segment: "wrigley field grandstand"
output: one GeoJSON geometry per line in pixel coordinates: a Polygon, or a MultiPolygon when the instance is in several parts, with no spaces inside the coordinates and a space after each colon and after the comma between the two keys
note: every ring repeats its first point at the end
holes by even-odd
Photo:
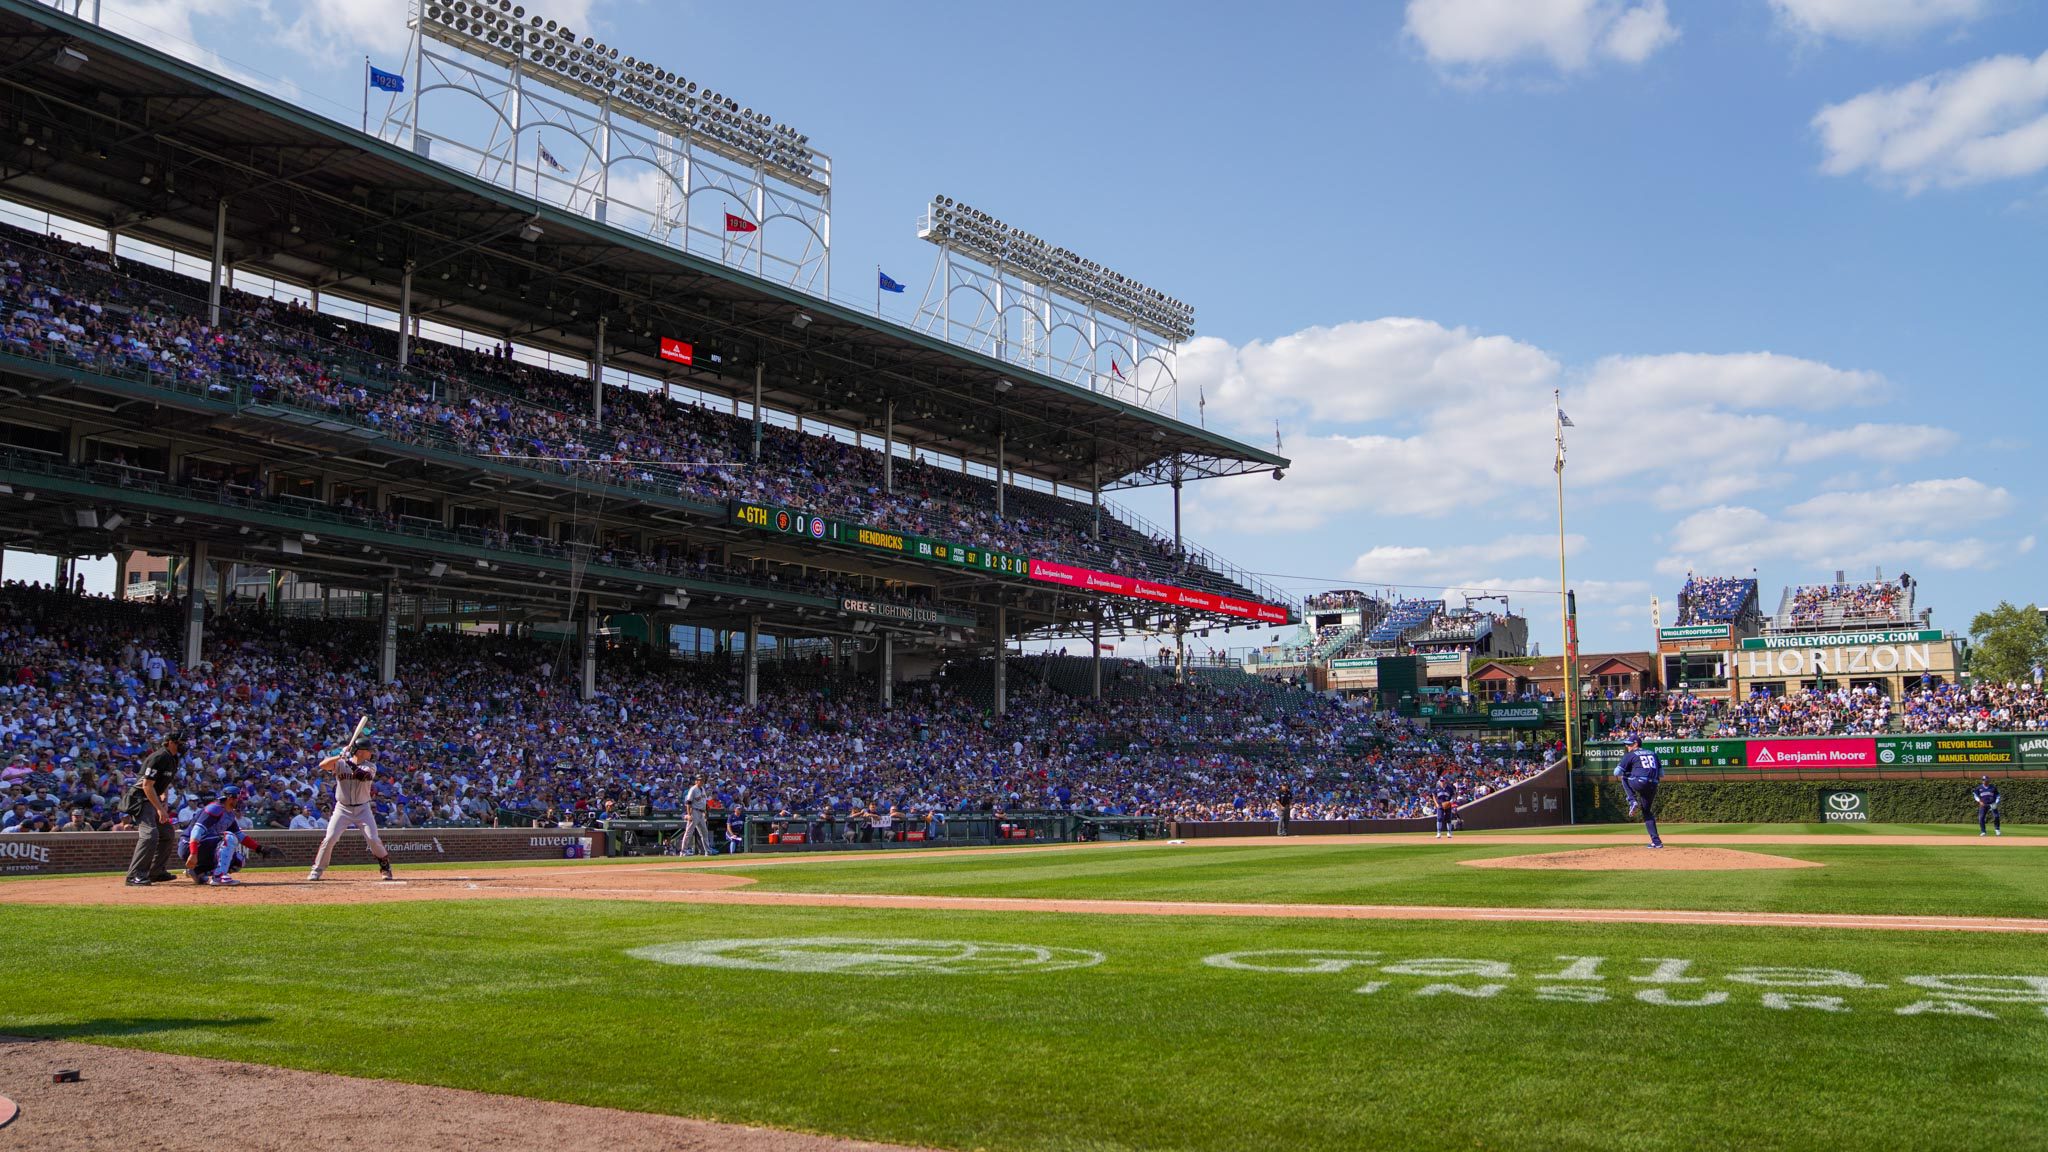
{"type": "MultiPolygon", "coordinates": [[[[670,69],[697,47],[670,6],[405,0],[402,56],[380,6],[236,0],[152,18],[252,21],[327,57],[369,46],[356,115],[88,0],[0,1],[0,959],[0,1146],[211,1148],[878,1150],[2040,1147],[2048,905],[2032,857],[2048,846],[2048,614],[2007,603],[1969,617],[1898,568],[2033,551],[1989,528],[1941,554],[1931,516],[1995,524],[2011,496],[1966,477],[1854,494],[1849,471],[1774,513],[1722,503],[1889,436],[1904,460],[1963,439],[1933,426],[1822,427],[1818,411],[1874,402],[1885,380],[1777,353],[1602,358],[1581,373],[1532,343],[1408,317],[1311,325],[1287,337],[1198,340],[1194,305],[1106,264],[941,191],[900,213],[932,267],[923,287],[834,262],[834,197],[854,165],[762,106],[670,69]],[[1566,532],[1568,402],[1604,472],[1593,522],[1566,532]],[[1626,502],[1658,509],[1654,584],[1610,571],[1626,502]],[[1236,564],[1182,534],[1186,494],[1196,529],[1296,531],[1236,564]],[[1384,516],[1428,517],[1468,541],[1376,540],[1384,516]],[[1739,484],[1687,455],[1742,438],[1739,484]],[[1455,573],[1515,571],[1534,555],[1544,576],[1456,585],[1455,573]],[[1247,496],[1302,492],[1305,526],[1247,496]],[[1884,512],[1846,544],[1863,495],[1884,512]]],[[[1539,61],[1621,75],[1680,38],[1665,5],[1408,0],[1392,38],[1481,117],[1497,67],[1539,61]],[[1532,14],[1585,35],[1488,57],[1494,22],[1532,14]]],[[[1271,78],[1388,16],[1370,6],[1291,19],[1284,54],[1238,26],[1215,52],[1271,78]]],[[[795,5],[746,18],[798,43],[845,10],[795,5]]],[[[1120,179],[1172,183],[1146,131],[1120,179]]],[[[1223,226],[1184,243],[1218,264],[1250,261],[1223,226]]],[[[1780,0],[1770,10],[1817,45],[1828,13],[1780,0]]],[[[992,54],[983,81],[1013,100],[1018,60],[992,54]]],[[[881,8],[856,17],[929,52],[881,8]]],[[[861,61],[893,100],[891,60],[861,61]]]]}

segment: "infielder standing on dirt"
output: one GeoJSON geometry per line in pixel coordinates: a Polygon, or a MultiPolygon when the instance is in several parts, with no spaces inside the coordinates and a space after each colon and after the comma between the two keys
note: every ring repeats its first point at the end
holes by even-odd
{"type": "Polygon", "coordinates": [[[383,880],[394,880],[388,851],[381,840],[372,807],[373,787],[376,771],[370,762],[375,750],[367,740],[358,740],[351,750],[323,759],[319,765],[319,772],[334,774],[336,803],[307,879],[314,882],[321,879],[341,835],[353,824],[362,828],[368,850],[377,861],[383,880]]]}

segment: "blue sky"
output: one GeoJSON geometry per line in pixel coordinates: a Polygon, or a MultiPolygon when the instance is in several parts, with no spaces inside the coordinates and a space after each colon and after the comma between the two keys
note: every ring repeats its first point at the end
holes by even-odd
{"type": "MultiPolygon", "coordinates": [[[[1957,628],[2000,599],[2034,600],[2035,536],[2043,530],[2034,432],[2044,413],[2035,357],[2048,248],[2048,12],[2027,0],[1379,0],[1352,4],[1120,4],[952,5],[546,1],[534,6],[795,124],[835,159],[834,279],[855,298],[876,263],[913,289],[890,306],[906,316],[932,265],[913,223],[930,195],[947,193],[1194,303],[1199,333],[1179,364],[1184,394],[1206,396],[1208,424],[1268,444],[1277,418],[1297,464],[1280,484],[1266,477],[1196,484],[1187,497],[1189,535],[1298,592],[1344,583],[1507,588],[1548,652],[1557,642],[1555,580],[1550,394],[1559,387],[1571,417],[1571,567],[1590,648],[1645,647],[1653,594],[1670,609],[1686,570],[1761,574],[1768,590],[1848,571],[1913,572],[1938,623],[1957,628]]],[[[156,38],[352,121],[365,52],[392,69],[403,59],[404,0],[105,0],[115,27],[157,29],[156,38]]],[[[1128,502],[1157,521],[1165,506],[1151,493],[1128,502]]]]}

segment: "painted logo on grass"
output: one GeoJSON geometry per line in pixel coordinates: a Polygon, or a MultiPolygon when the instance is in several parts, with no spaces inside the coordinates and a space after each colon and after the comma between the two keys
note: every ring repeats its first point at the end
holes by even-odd
{"type": "Polygon", "coordinates": [[[704,940],[631,949],[628,955],[665,964],[760,971],[888,976],[918,974],[977,974],[1056,971],[1090,967],[1103,962],[1103,954],[1082,949],[977,941],[820,937],[704,940]]]}

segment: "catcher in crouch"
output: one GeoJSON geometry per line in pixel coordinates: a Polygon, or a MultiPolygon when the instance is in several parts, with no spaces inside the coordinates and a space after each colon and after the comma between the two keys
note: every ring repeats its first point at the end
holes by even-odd
{"type": "Polygon", "coordinates": [[[373,785],[377,771],[371,762],[375,747],[366,740],[358,740],[351,749],[321,760],[318,771],[334,775],[336,803],[307,879],[314,882],[321,879],[340,836],[353,824],[362,828],[369,853],[376,859],[383,881],[394,880],[389,853],[381,839],[372,809],[373,785]]]}

